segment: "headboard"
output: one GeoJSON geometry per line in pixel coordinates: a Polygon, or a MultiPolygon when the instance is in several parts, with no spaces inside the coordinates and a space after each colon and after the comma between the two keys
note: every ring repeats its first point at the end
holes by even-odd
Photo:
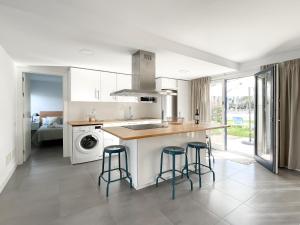
{"type": "Polygon", "coordinates": [[[40,118],[51,117],[63,117],[63,111],[40,111],[40,118]]]}

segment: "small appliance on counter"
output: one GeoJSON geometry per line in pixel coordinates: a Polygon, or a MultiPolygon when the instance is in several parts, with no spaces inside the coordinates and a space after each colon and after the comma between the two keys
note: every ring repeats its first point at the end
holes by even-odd
{"type": "Polygon", "coordinates": [[[88,118],[89,122],[95,122],[96,120],[96,110],[94,109],[92,109],[91,113],[88,114],[88,118]]]}

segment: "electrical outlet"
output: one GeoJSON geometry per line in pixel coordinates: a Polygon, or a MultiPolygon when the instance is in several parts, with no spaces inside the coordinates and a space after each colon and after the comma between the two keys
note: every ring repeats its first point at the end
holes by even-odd
{"type": "Polygon", "coordinates": [[[6,165],[7,167],[10,163],[12,158],[12,152],[9,152],[6,156],[6,165]]]}

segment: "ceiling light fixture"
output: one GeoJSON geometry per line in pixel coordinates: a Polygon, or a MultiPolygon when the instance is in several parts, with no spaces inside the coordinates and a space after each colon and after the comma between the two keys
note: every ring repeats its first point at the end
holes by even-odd
{"type": "Polygon", "coordinates": [[[181,74],[186,74],[190,73],[190,71],[185,69],[180,69],[178,72],[181,74]]]}
{"type": "Polygon", "coordinates": [[[80,54],[87,55],[93,55],[94,53],[92,50],[83,48],[84,49],[80,49],[79,52],[80,54]]]}

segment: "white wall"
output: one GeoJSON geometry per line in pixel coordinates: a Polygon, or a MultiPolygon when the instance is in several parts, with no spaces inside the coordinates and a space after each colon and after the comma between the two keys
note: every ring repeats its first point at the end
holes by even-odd
{"type": "Polygon", "coordinates": [[[0,101],[1,108],[0,113],[0,122],[2,129],[0,129],[0,194],[10,177],[13,173],[16,167],[16,161],[15,152],[16,144],[15,146],[16,138],[16,85],[15,66],[12,60],[0,45],[0,101]]]}
{"type": "Polygon", "coordinates": [[[62,111],[63,109],[63,97],[62,82],[62,78],[60,82],[53,81],[49,81],[31,80],[30,83],[31,107],[31,114],[34,113],[38,113],[41,111],[62,111]]]}

